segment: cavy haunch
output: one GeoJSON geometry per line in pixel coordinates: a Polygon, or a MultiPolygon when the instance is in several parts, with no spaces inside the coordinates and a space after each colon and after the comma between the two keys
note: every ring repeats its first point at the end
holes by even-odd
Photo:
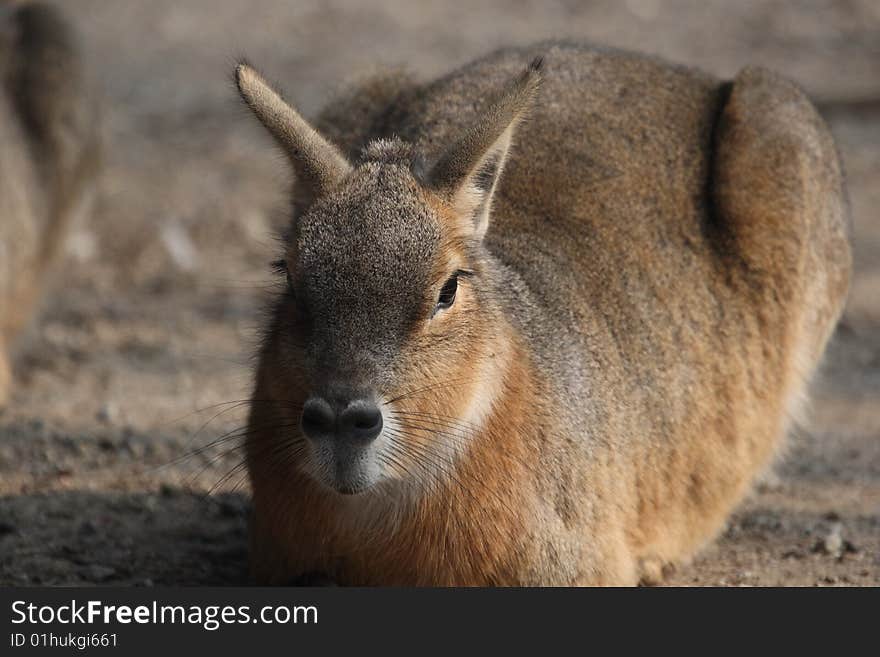
{"type": "Polygon", "coordinates": [[[252,571],[261,583],[331,582],[349,585],[622,585],[659,580],[665,567],[686,561],[723,526],[724,520],[779,450],[845,302],[851,264],[842,170],[827,128],[801,90],[769,71],[749,67],[731,82],[641,56],[568,44],[545,43],[532,48],[500,51],[426,85],[395,74],[371,79],[331,105],[312,127],[248,64],[237,66],[236,81],[243,99],[287,155],[296,178],[279,271],[287,281],[267,316],[245,446],[253,494],[252,571]]]}

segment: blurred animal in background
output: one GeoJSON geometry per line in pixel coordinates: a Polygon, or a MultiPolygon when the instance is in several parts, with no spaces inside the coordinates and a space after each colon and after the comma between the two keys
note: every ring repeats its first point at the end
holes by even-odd
{"type": "Polygon", "coordinates": [[[58,257],[72,219],[86,208],[95,186],[99,159],[98,136],[94,96],[88,91],[77,40],[64,16],[55,7],[34,3],[0,3],[0,132],[0,404],[8,397],[12,380],[11,362],[14,344],[34,314],[49,273],[58,257]]]}
{"type": "Polygon", "coordinates": [[[641,55],[570,44],[500,51],[426,85],[389,77],[369,83],[329,107],[312,128],[250,65],[239,65],[236,79],[243,98],[286,153],[296,177],[291,221],[276,270],[287,279],[266,324],[245,446],[254,497],[251,564],[257,581],[403,585],[565,585],[655,582],[713,537],[781,446],[846,300],[851,266],[847,211],[841,168],[830,132],[799,88],[765,69],[747,68],[729,82],[641,55]]]}

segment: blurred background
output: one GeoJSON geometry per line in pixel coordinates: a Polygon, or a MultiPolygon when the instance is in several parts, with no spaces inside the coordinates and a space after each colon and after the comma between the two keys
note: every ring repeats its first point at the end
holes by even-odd
{"type": "Polygon", "coordinates": [[[551,38],[570,38],[650,53],[728,78],[747,64],[765,64],[805,87],[832,127],[847,170],[855,228],[856,273],[850,302],[817,385],[809,426],[798,432],[775,474],[768,476],[733,519],[720,540],[670,580],[678,584],[880,584],[880,1],[836,0],[795,2],[506,0],[479,2],[276,0],[67,0],[58,3],[79,32],[93,84],[102,98],[104,169],[95,211],[73,229],[57,278],[21,348],[11,405],[0,413],[0,584],[207,584],[242,583],[246,576],[246,481],[233,440],[211,444],[243,426],[247,394],[261,298],[276,282],[267,265],[276,255],[274,232],[283,216],[287,168],[233,93],[230,70],[242,54],[267,73],[308,116],[313,114],[348,82],[384,67],[404,67],[427,79],[499,47],[551,38]]]}

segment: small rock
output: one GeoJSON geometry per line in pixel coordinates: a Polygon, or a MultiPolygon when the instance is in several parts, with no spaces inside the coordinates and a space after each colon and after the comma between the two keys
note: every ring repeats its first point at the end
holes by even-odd
{"type": "Polygon", "coordinates": [[[114,451],[116,448],[116,444],[110,438],[106,437],[101,437],[98,441],[98,446],[101,450],[109,452],[110,451],[114,451]]]}
{"type": "Polygon", "coordinates": [[[219,516],[231,518],[240,516],[242,513],[242,509],[238,504],[226,499],[219,499],[217,505],[219,516]]]}
{"type": "Polygon", "coordinates": [[[84,567],[80,571],[80,575],[90,581],[96,581],[100,582],[105,581],[111,578],[116,574],[116,570],[111,567],[98,564],[91,564],[84,567]]]}
{"type": "Polygon", "coordinates": [[[171,220],[161,226],[160,233],[163,244],[175,265],[184,271],[194,271],[199,265],[199,256],[197,248],[184,227],[177,221],[171,220]]]}
{"type": "Polygon", "coordinates": [[[782,490],[783,486],[783,481],[776,471],[771,469],[760,476],[756,484],[756,487],[759,492],[777,492],[782,490]]]}
{"type": "Polygon", "coordinates": [[[842,555],[845,547],[845,543],[842,534],[842,523],[836,522],[832,524],[830,529],[826,535],[818,540],[813,549],[814,552],[823,553],[839,559],[842,555]]]}
{"type": "Polygon", "coordinates": [[[100,422],[107,424],[112,424],[118,416],[118,412],[117,407],[113,404],[109,402],[103,404],[96,414],[96,419],[100,422]]]}
{"type": "Polygon", "coordinates": [[[161,497],[168,498],[177,497],[177,490],[171,485],[166,483],[162,483],[159,488],[159,494],[161,497]]]}
{"type": "Polygon", "coordinates": [[[94,522],[87,520],[80,525],[79,530],[80,535],[94,535],[98,533],[98,529],[94,522]]]}

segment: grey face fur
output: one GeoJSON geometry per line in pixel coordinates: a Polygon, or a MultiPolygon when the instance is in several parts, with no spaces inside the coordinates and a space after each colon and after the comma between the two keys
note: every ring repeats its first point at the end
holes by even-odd
{"type": "MultiPolygon", "coordinates": [[[[288,359],[294,364],[290,375],[301,376],[311,398],[323,399],[341,411],[353,400],[364,400],[381,408],[395,389],[395,373],[404,344],[430,317],[436,293],[432,270],[441,244],[441,224],[406,164],[368,161],[359,164],[336,188],[319,198],[294,222],[286,259],[290,290],[281,300],[277,313],[285,327],[283,335],[288,359]]],[[[391,427],[385,411],[385,430],[374,441],[365,443],[313,436],[310,444],[312,474],[343,492],[358,492],[381,480],[380,454],[390,448],[387,432],[391,427]]]]}
{"type": "Polygon", "coordinates": [[[440,223],[428,204],[420,201],[421,191],[406,166],[369,162],[358,167],[338,189],[316,202],[296,223],[292,256],[296,260],[288,263],[294,288],[296,310],[304,319],[306,354],[314,388],[346,382],[356,388],[370,388],[377,394],[392,368],[401,344],[420,321],[425,321],[426,295],[432,287],[432,269],[440,243],[440,223]]]}

